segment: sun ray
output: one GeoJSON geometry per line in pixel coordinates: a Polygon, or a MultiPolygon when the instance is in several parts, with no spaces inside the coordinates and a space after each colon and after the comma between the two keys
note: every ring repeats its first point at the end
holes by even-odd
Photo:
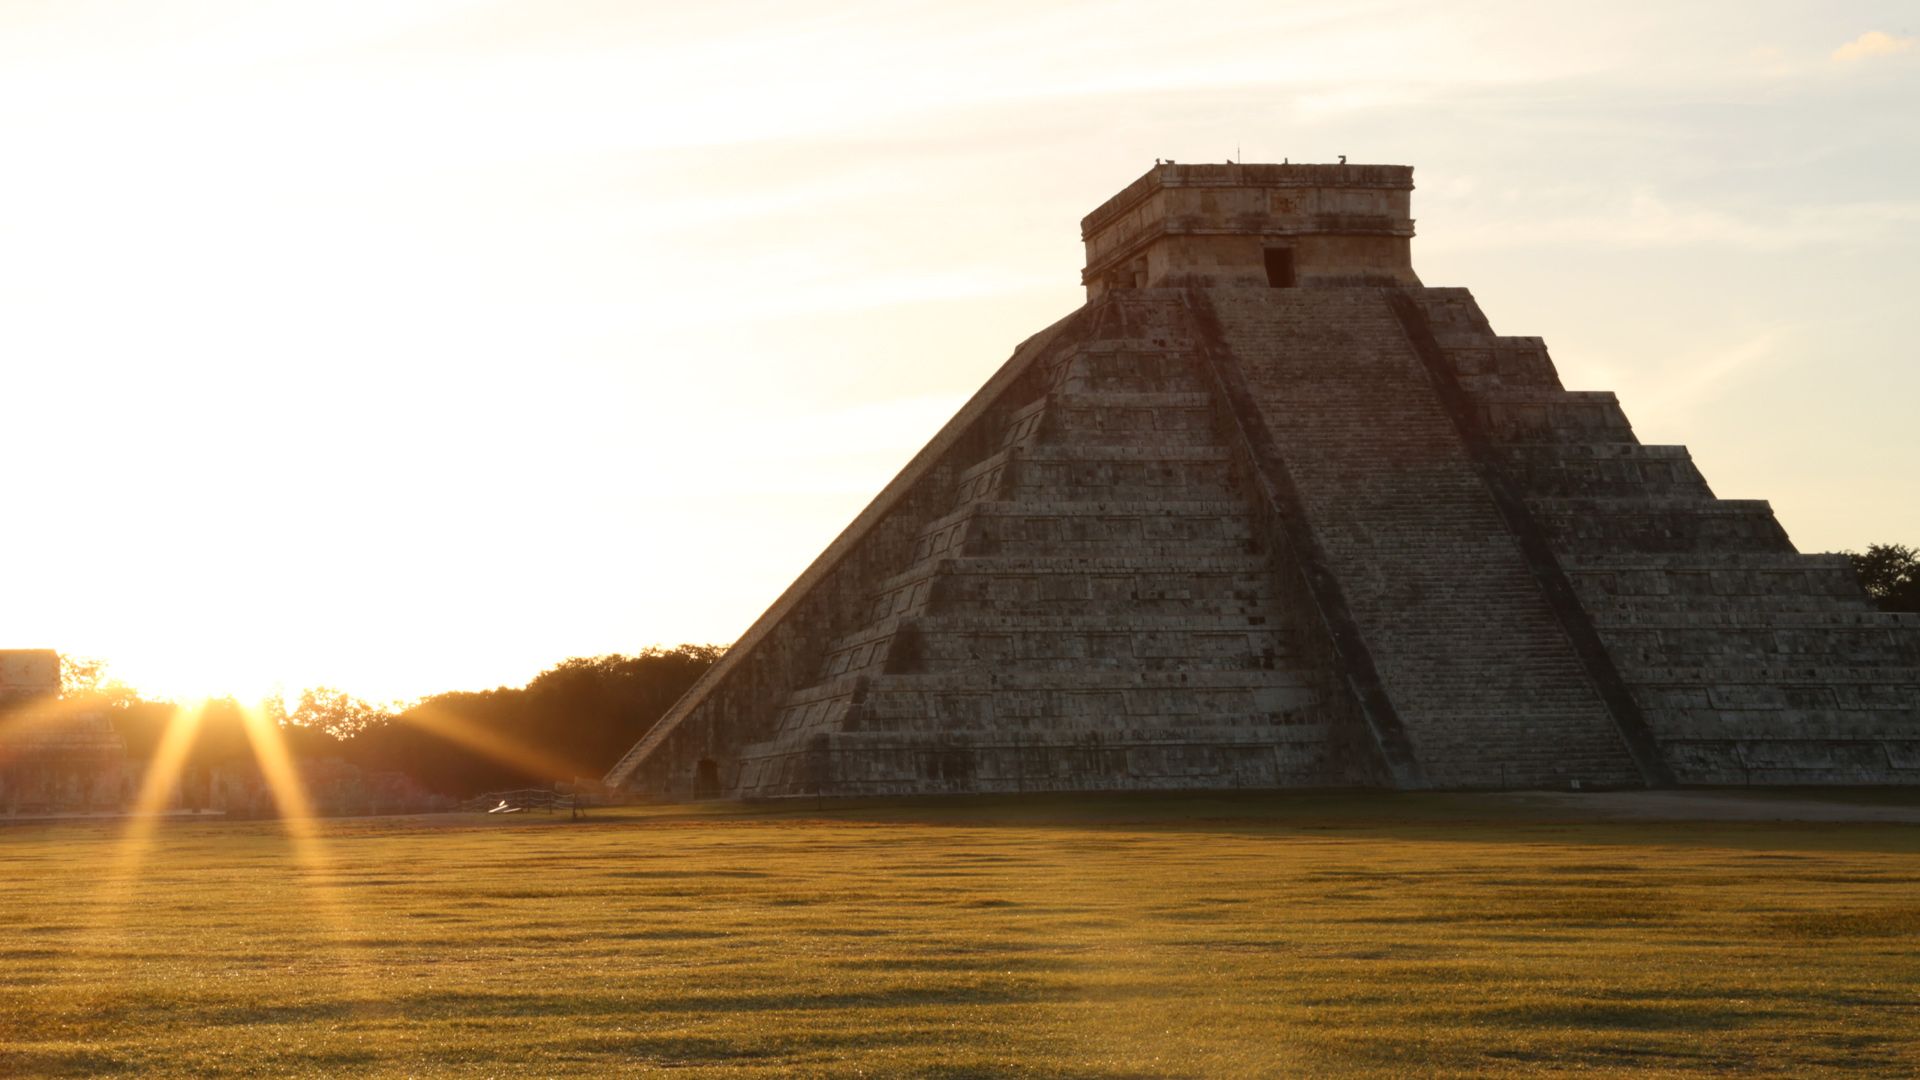
{"type": "Polygon", "coordinates": [[[281,828],[288,840],[309,910],[317,923],[321,940],[332,948],[330,971],[340,993],[358,1008],[378,995],[368,973],[378,965],[367,962],[368,953],[376,951],[359,933],[338,864],[327,846],[314,801],[277,721],[259,703],[243,708],[242,721],[256,762],[274,800],[281,828]]]}
{"type": "MultiPolygon", "coordinates": [[[[144,772],[138,792],[106,862],[82,906],[82,921],[67,951],[77,965],[92,951],[117,948],[119,935],[139,896],[138,882],[154,842],[155,831],[198,736],[205,714],[204,705],[178,707],[170,716],[144,772]]],[[[95,991],[104,998],[109,992],[104,985],[95,991]]]]}
{"type": "Polygon", "coordinates": [[[320,913],[338,939],[346,940],[349,924],[338,894],[331,860],[323,842],[314,802],[277,722],[257,704],[242,708],[242,722],[254,759],[274,801],[278,819],[305,882],[312,887],[320,913]]]}
{"type": "Polygon", "coordinates": [[[288,831],[310,832],[314,810],[312,801],[299,770],[293,761],[279,729],[260,707],[246,706],[242,711],[243,726],[253,752],[282,820],[288,823],[288,831]]]}
{"type": "MultiPolygon", "coordinates": [[[[250,751],[272,798],[295,872],[290,876],[298,893],[280,899],[296,914],[304,912],[320,951],[315,954],[316,970],[337,981],[340,990],[352,1001],[371,997],[366,965],[357,955],[365,947],[355,933],[350,906],[315,813],[315,802],[276,722],[262,706],[241,707],[240,716],[250,751]]],[[[156,833],[167,818],[176,787],[214,706],[229,704],[223,699],[205,699],[177,709],[163,730],[109,864],[93,892],[89,913],[71,945],[76,964],[87,953],[125,948],[124,934],[133,931],[145,908],[142,882],[161,847],[156,833]]],[[[103,1001],[115,992],[104,984],[97,991],[103,1001]]]]}
{"type": "Polygon", "coordinates": [[[398,719],[504,765],[557,778],[567,778],[594,773],[591,769],[520,740],[489,729],[450,709],[432,704],[423,704],[407,711],[398,719]]]}
{"type": "Polygon", "coordinates": [[[118,911],[133,894],[156,827],[170,800],[206,717],[205,702],[177,708],[169,718],[147,766],[107,871],[100,880],[99,901],[109,910],[118,911]]]}
{"type": "Polygon", "coordinates": [[[205,715],[205,702],[193,706],[177,708],[168,722],[148,764],[134,803],[127,833],[128,837],[150,833],[154,817],[164,809],[196,740],[205,715]]]}

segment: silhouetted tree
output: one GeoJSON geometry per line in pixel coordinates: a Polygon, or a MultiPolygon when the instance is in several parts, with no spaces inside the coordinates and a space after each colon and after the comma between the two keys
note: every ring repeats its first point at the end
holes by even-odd
{"type": "MultiPolygon", "coordinates": [[[[503,788],[541,785],[603,774],[720,656],[724,649],[709,645],[683,645],[673,648],[650,648],[635,656],[612,655],[567,659],[537,676],[526,687],[438,694],[420,701],[387,718],[374,718],[341,739],[342,754],[365,769],[403,771],[434,791],[463,796],[503,788]]],[[[315,715],[334,715],[322,708],[315,715]]]]}
{"type": "Polygon", "coordinates": [[[84,699],[86,704],[99,708],[118,709],[125,708],[140,700],[138,693],[130,687],[108,675],[106,662],[98,659],[60,654],[61,695],[69,700],[84,699]]]}
{"type": "Polygon", "coordinates": [[[333,688],[318,687],[304,690],[294,710],[285,716],[283,723],[312,731],[322,731],[338,740],[349,739],[365,730],[390,721],[393,715],[387,710],[333,688]]]}
{"type": "Polygon", "coordinates": [[[1864,553],[1850,551],[1844,552],[1852,562],[1858,576],[1869,597],[1884,611],[1920,612],[1920,553],[1903,544],[1870,544],[1864,553]]]}
{"type": "MultiPolygon", "coordinates": [[[[542,785],[603,774],[725,651],[712,645],[683,645],[673,648],[650,648],[634,656],[611,655],[568,659],[541,673],[525,687],[437,694],[396,711],[327,687],[307,689],[290,712],[274,702],[267,703],[266,719],[278,727],[290,753],[301,759],[338,757],[369,771],[401,771],[432,791],[461,796],[503,788],[542,785]]],[[[152,758],[170,726],[186,720],[182,705],[142,700],[136,692],[103,679],[98,663],[86,662],[66,673],[67,695],[98,695],[134,759],[152,758]]],[[[186,784],[201,783],[214,767],[253,759],[244,710],[235,700],[218,700],[200,704],[193,745],[183,764],[186,784]]]]}

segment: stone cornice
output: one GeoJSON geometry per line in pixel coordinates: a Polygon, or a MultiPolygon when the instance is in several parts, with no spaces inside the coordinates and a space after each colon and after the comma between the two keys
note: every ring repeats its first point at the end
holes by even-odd
{"type": "Polygon", "coordinates": [[[1082,269],[1082,284],[1088,284],[1112,268],[1133,258],[1154,241],[1168,236],[1187,235],[1214,235],[1289,238],[1302,236],[1352,235],[1410,237],[1415,236],[1414,223],[1410,218],[1400,225],[1385,215],[1315,215],[1303,221],[1288,222],[1277,219],[1249,222],[1231,227],[1208,226],[1162,221],[1155,222],[1125,244],[1082,269]]]}
{"type": "Polygon", "coordinates": [[[1413,190],[1412,166],[1343,164],[1244,164],[1192,165],[1158,164],[1084,217],[1081,223],[1083,241],[1122,216],[1158,189],[1176,187],[1212,187],[1309,188],[1413,190]]]}

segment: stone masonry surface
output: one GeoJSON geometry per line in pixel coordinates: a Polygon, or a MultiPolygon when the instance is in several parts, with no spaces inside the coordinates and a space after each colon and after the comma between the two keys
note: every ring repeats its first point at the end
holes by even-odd
{"type": "Polygon", "coordinates": [[[1282,208],[1400,198],[1412,181],[1399,167],[1158,167],[1092,217],[1157,237],[1194,229],[1191,216],[1162,227],[1152,216],[1230,207],[1243,180],[1256,211],[1205,218],[1209,237],[1244,228],[1248,245],[1207,248],[1216,269],[1159,286],[1115,273],[1084,308],[1030,339],[731,650],[608,774],[608,783],[653,798],[834,796],[1363,785],[1546,788],[1703,784],[1920,783],[1920,618],[1874,612],[1842,557],[1798,554],[1764,502],[1717,499],[1683,448],[1640,445],[1613,394],[1564,390],[1540,340],[1496,336],[1466,290],[1418,287],[1400,248],[1371,248],[1374,225],[1323,214],[1301,233],[1282,208]],[[1156,192],[1219,190],[1195,211],[1156,192]],[[1289,245],[1283,278],[1262,267],[1274,244],[1289,245]]]}
{"type": "Polygon", "coordinates": [[[1210,290],[1208,297],[1230,349],[1244,372],[1369,647],[1429,782],[1438,786],[1622,786],[1640,781],[1612,719],[1538,588],[1455,428],[1379,288],[1210,290]]]}
{"type": "Polygon", "coordinates": [[[1410,290],[1445,355],[1448,373],[1476,404],[1472,436],[1487,445],[1509,485],[1521,492],[1643,715],[1675,780],[1695,784],[1884,784],[1920,782],[1920,616],[1878,612],[1866,599],[1843,556],[1798,554],[1765,502],[1716,499],[1682,447],[1641,445],[1612,394],[1564,391],[1540,339],[1497,337],[1466,289],[1410,290]]]}

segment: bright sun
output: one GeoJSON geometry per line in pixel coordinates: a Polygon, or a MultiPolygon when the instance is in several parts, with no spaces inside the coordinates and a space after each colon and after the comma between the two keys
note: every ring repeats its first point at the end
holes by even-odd
{"type": "Polygon", "coordinates": [[[250,707],[277,701],[289,707],[298,697],[301,687],[289,687],[269,673],[226,666],[218,656],[205,658],[183,655],[136,666],[111,664],[108,670],[109,677],[134,689],[147,699],[169,701],[187,706],[226,698],[250,707]]]}

